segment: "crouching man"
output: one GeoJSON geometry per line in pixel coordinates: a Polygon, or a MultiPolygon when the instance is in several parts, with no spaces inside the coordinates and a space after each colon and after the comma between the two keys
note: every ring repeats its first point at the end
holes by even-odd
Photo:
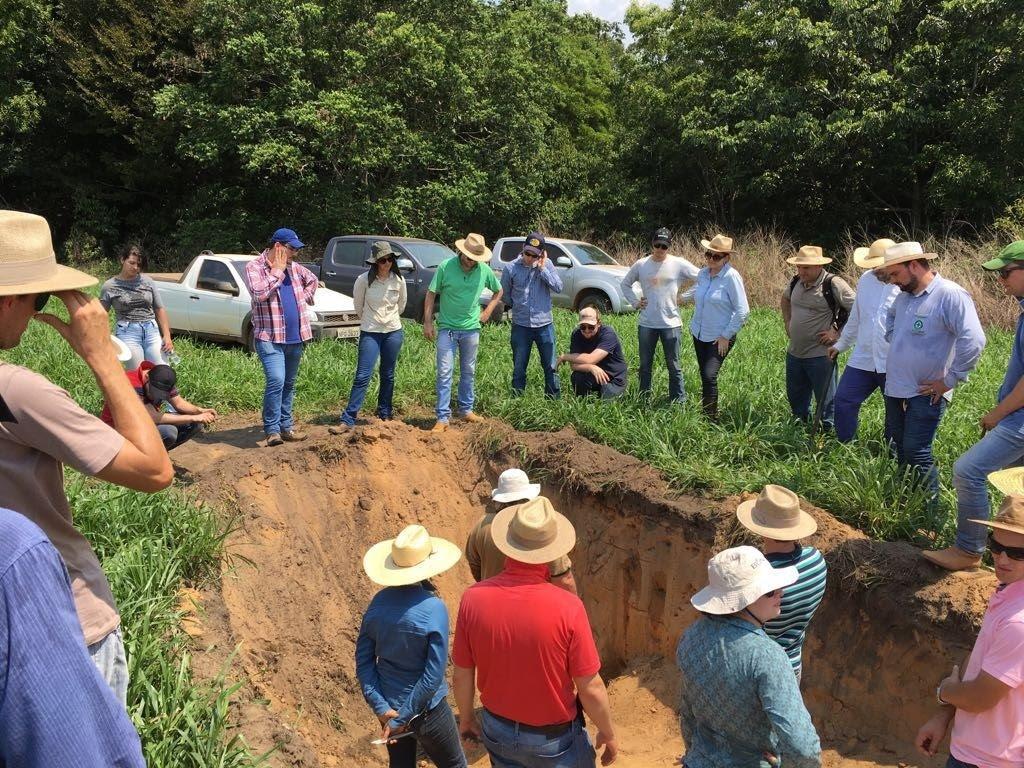
{"type": "Polygon", "coordinates": [[[580,311],[578,327],[572,334],[570,341],[570,352],[557,357],[556,366],[568,362],[572,369],[571,380],[576,396],[598,395],[603,399],[615,399],[625,392],[627,384],[627,366],[620,342],[614,329],[601,325],[600,313],[595,307],[585,307],[580,311]]]}

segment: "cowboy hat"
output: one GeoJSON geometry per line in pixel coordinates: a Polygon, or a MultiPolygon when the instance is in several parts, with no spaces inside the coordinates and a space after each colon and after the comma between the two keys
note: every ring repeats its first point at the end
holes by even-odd
{"type": "Polygon", "coordinates": [[[854,262],[860,269],[875,269],[884,265],[885,255],[885,250],[897,244],[892,240],[887,238],[883,238],[874,241],[869,247],[862,247],[856,248],[853,255],[854,262]]]}
{"type": "Polygon", "coordinates": [[[547,563],[569,553],[575,545],[576,537],[575,531],[570,521],[554,509],[547,497],[539,496],[521,504],[507,507],[496,514],[491,525],[491,536],[499,551],[519,562],[537,564],[547,563]]]}
{"type": "Polygon", "coordinates": [[[716,234],[709,240],[701,239],[700,244],[705,250],[720,253],[730,254],[735,253],[733,246],[733,238],[720,234],[716,234]]]}
{"type": "Polygon", "coordinates": [[[372,546],[363,557],[364,570],[372,582],[384,586],[398,586],[414,584],[439,574],[451,568],[461,557],[461,550],[456,545],[441,538],[431,537],[423,526],[414,523],[402,530],[396,538],[383,541],[372,546]]]}
{"type": "Polygon", "coordinates": [[[1024,495],[1024,467],[1016,466],[990,473],[986,476],[989,483],[1004,495],[1024,495]]]}
{"type": "Polygon", "coordinates": [[[86,288],[95,284],[99,281],[90,275],[75,269],[57,264],[48,224],[45,218],[32,214],[10,210],[0,210],[0,296],[39,294],[86,288]]]}
{"type": "Polygon", "coordinates": [[[691,598],[691,603],[696,609],[705,613],[720,615],[735,613],[742,610],[767,593],[791,585],[797,581],[799,574],[796,565],[775,569],[760,551],[751,546],[741,546],[722,551],[710,559],[708,566],[709,584],[691,598]]]}
{"type": "Polygon", "coordinates": [[[540,495],[541,488],[540,484],[531,484],[527,475],[523,470],[516,468],[511,468],[502,472],[499,477],[497,487],[492,490],[491,496],[494,501],[501,503],[507,503],[515,501],[525,501],[535,498],[540,495]]]}
{"type": "Polygon", "coordinates": [[[971,522],[979,523],[985,526],[1024,535],[1024,495],[1012,494],[1005,497],[998,511],[992,520],[970,519],[971,522]]]}
{"type": "Polygon", "coordinates": [[[487,262],[491,259],[492,253],[488,247],[487,249],[484,237],[476,233],[469,233],[466,238],[455,241],[455,246],[458,251],[474,261],[482,263],[487,262]]]}
{"type": "Polygon", "coordinates": [[[938,257],[936,253],[924,252],[920,243],[913,241],[908,241],[895,244],[886,249],[884,256],[884,266],[888,267],[897,264],[919,259],[925,259],[930,260],[938,257]]]}
{"type": "Polygon", "coordinates": [[[736,511],[737,518],[744,527],[758,535],[781,541],[794,541],[813,534],[817,529],[817,524],[814,518],[800,508],[800,501],[796,493],[782,486],[770,484],[765,486],[758,497],[739,504],[736,511]]]}
{"type": "Polygon", "coordinates": [[[800,248],[796,254],[786,260],[788,264],[796,266],[806,266],[825,265],[831,263],[832,259],[824,256],[821,246],[805,245],[800,248]]]}

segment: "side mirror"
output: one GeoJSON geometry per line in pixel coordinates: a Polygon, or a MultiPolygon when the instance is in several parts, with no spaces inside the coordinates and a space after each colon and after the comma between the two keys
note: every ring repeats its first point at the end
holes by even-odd
{"type": "Polygon", "coordinates": [[[563,255],[556,257],[554,264],[559,267],[563,267],[567,268],[572,267],[572,261],[568,256],[563,255]]]}
{"type": "Polygon", "coordinates": [[[414,264],[411,259],[404,257],[398,257],[396,260],[396,264],[399,270],[405,272],[409,272],[414,270],[415,268],[414,264]]]}
{"type": "Polygon", "coordinates": [[[236,298],[239,294],[239,289],[235,284],[229,281],[207,279],[199,281],[197,287],[201,289],[213,291],[228,294],[236,298]]]}

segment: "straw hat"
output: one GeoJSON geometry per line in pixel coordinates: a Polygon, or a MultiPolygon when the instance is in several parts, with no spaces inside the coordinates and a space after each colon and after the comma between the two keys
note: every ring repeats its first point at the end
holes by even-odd
{"type": "Polygon", "coordinates": [[[708,566],[709,584],[691,598],[691,604],[702,612],[719,615],[735,613],[747,607],[768,592],[791,585],[797,581],[799,574],[796,565],[775,569],[760,551],[751,546],[741,546],[722,551],[710,559],[708,566]]]}
{"type": "Polygon", "coordinates": [[[932,259],[937,258],[937,253],[925,253],[920,243],[911,241],[896,244],[886,249],[884,256],[884,266],[888,267],[897,264],[918,259],[932,259]]]}
{"type": "Polygon", "coordinates": [[[507,556],[524,563],[540,564],[550,562],[570,552],[575,545],[576,537],[575,531],[570,521],[554,509],[547,497],[539,496],[519,505],[507,507],[496,514],[491,525],[491,536],[499,551],[507,556]]]}
{"type": "Polygon", "coordinates": [[[986,526],[1024,535],[1024,495],[1013,494],[1005,497],[997,513],[992,520],[971,519],[971,522],[975,522],[986,526]]]}
{"type": "Polygon", "coordinates": [[[853,255],[854,263],[863,270],[875,269],[884,265],[885,253],[887,249],[896,245],[895,241],[887,238],[883,238],[874,241],[869,247],[862,247],[856,248],[853,255]]]}
{"type": "Polygon", "coordinates": [[[491,250],[487,248],[483,236],[475,233],[469,233],[466,238],[454,241],[456,249],[469,258],[480,263],[488,262],[491,258],[492,254],[491,250]]]}
{"type": "Polygon", "coordinates": [[[402,530],[396,538],[383,541],[372,546],[365,554],[363,560],[364,571],[373,582],[383,586],[397,586],[414,584],[439,574],[451,568],[461,557],[461,550],[456,545],[441,538],[431,537],[423,526],[414,523],[402,530]]]}
{"type": "Polygon", "coordinates": [[[10,210],[0,210],[0,296],[48,293],[84,288],[97,284],[97,279],[81,271],[57,264],[48,224],[45,219],[37,215],[10,210]]]}
{"type": "Polygon", "coordinates": [[[794,541],[813,534],[817,529],[817,524],[814,518],[800,508],[799,498],[796,493],[782,486],[770,484],[765,486],[758,498],[739,503],[736,513],[737,518],[744,527],[756,534],[780,541],[794,541]]]}
{"type": "Polygon", "coordinates": [[[821,246],[805,245],[798,250],[797,254],[787,259],[788,264],[796,266],[804,266],[825,265],[831,263],[832,259],[824,256],[821,246]]]}
{"type": "Polygon", "coordinates": [[[733,248],[733,238],[720,234],[716,234],[709,240],[700,240],[702,247],[706,250],[714,252],[731,254],[736,252],[733,248]]]}
{"type": "Polygon", "coordinates": [[[1008,468],[987,474],[987,480],[991,484],[1004,495],[1024,495],[1024,467],[1017,466],[1008,468]]]}
{"type": "Polygon", "coordinates": [[[540,484],[531,484],[527,475],[522,469],[512,468],[506,470],[499,475],[497,487],[492,490],[491,496],[494,501],[501,503],[507,503],[515,501],[525,501],[535,498],[540,495],[541,488],[540,484]]]}

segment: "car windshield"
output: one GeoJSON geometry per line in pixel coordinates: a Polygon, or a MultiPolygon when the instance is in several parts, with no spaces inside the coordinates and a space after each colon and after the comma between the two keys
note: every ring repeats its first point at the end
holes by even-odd
{"type": "Polygon", "coordinates": [[[442,244],[433,242],[403,242],[401,245],[411,253],[419,262],[424,268],[434,268],[438,266],[447,259],[456,256],[455,252],[450,248],[442,244]]]}
{"type": "Polygon", "coordinates": [[[576,259],[582,265],[612,265],[619,266],[619,264],[609,255],[599,248],[591,244],[585,243],[562,243],[563,247],[567,249],[576,259]]]}

